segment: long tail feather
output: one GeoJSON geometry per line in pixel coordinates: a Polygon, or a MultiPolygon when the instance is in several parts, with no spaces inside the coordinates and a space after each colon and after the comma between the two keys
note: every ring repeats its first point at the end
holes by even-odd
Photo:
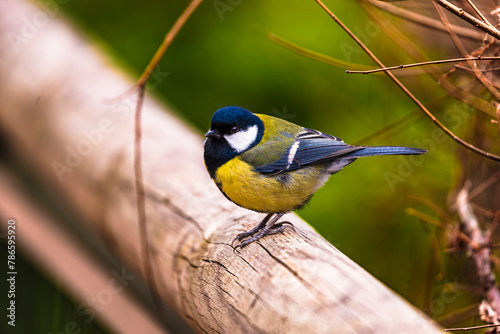
{"type": "Polygon", "coordinates": [[[368,156],[387,155],[417,155],[422,154],[427,152],[427,150],[423,149],[405,147],[385,146],[378,147],[366,147],[357,151],[347,154],[346,157],[351,157],[356,158],[368,156]]]}

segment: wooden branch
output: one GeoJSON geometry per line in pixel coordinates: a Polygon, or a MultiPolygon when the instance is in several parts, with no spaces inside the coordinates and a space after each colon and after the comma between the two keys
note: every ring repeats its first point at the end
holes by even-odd
{"type": "MultiPolygon", "coordinates": [[[[154,274],[161,298],[178,311],[198,332],[211,333],[304,333],[371,333],[439,333],[439,329],[433,322],[342,254],[295,215],[288,215],[296,230],[268,237],[241,250],[234,251],[230,243],[236,234],[254,225],[261,217],[257,214],[238,208],[222,196],[205,171],[202,158],[202,137],[170,114],[151,98],[146,97],[143,113],[142,152],[147,217],[154,274]]],[[[35,18],[43,11],[20,0],[2,0],[0,4],[0,35],[9,37],[0,39],[0,129],[8,135],[12,148],[33,170],[44,183],[60,191],[89,221],[89,228],[102,237],[111,249],[138,270],[142,269],[136,214],[133,172],[133,99],[109,102],[111,98],[127,90],[132,84],[108,64],[89,46],[61,21],[51,19],[29,36],[22,36],[26,24],[36,24],[35,18]]]]}
{"type": "Polygon", "coordinates": [[[475,271],[478,277],[478,282],[485,300],[481,305],[480,309],[482,314],[482,319],[491,324],[500,325],[499,319],[500,311],[500,295],[493,271],[490,256],[491,252],[489,234],[482,231],[478,221],[474,214],[470,205],[468,196],[471,182],[467,182],[465,186],[462,188],[457,197],[457,211],[460,218],[461,224],[464,234],[468,237],[470,241],[467,254],[472,259],[475,271]],[[488,308],[488,312],[484,311],[488,308]]]}
{"type": "Polygon", "coordinates": [[[473,61],[494,60],[500,60],[500,57],[487,57],[477,56],[475,57],[469,57],[455,58],[435,60],[429,61],[398,65],[381,68],[377,68],[368,70],[346,70],[346,73],[351,74],[368,74],[382,72],[390,70],[390,71],[400,69],[404,69],[413,67],[433,65],[447,64],[455,62],[473,61]]]}
{"type": "Polygon", "coordinates": [[[474,26],[497,39],[500,39],[500,33],[497,29],[486,22],[481,21],[462,9],[456,6],[448,1],[444,0],[432,0],[458,17],[473,25],[474,26]]]}
{"type": "MultiPolygon", "coordinates": [[[[89,251],[83,247],[82,242],[69,233],[58,228],[58,222],[29,200],[29,196],[21,190],[20,184],[14,181],[15,178],[0,165],[0,212],[7,214],[13,214],[17,226],[16,243],[17,255],[22,250],[38,267],[42,271],[56,282],[58,287],[62,288],[75,298],[82,301],[78,306],[79,310],[85,310],[84,321],[89,324],[96,316],[105,327],[116,333],[127,334],[147,333],[152,334],[169,334],[170,332],[162,327],[155,315],[149,314],[131,293],[130,284],[137,276],[129,272],[124,268],[106,270],[98,263],[89,251]],[[112,297],[104,302],[98,298],[105,295],[112,297]]],[[[28,317],[32,315],[18,313],[19,322],[30,321],[28,317]]],[[[1,221],[0,230],[7,235],[7,221],[1,221]]],[[[67,331],[70,327],[66,324],[63,328],[66,333],[79,333],[83,330],[67,331]]],[[[24,274],[19,271],[18,275],[24,274]]]]}
{"type": "MultiPolygon", "coordinates": [[[[386,69],[384,72],[424,113],[427,117],[450,137],[458,143],[472,151],[483,156],[496,161],[500,161],[500,156],[481,149],[469,143],[457,136],[449,129],[441,123],[413,93],[392,73],[386,69]]],[[[378,58],[344,23],[320,0],[315,0],[318,4],[334,21],[338,25],[351,37],[372,60],[376,62],[379,67],[384,68],[386,67],[378,58]]]]}
{"type": "MultiPolygon", "coordinates": [[[[403,18],[414,23],[441,31],[445,31],[445,27],[440,21],[428,16],[420,14],[411,10],[405,9],[389,2],[378,0],[358,0],[363,2],[367,2],[389,13],[403,18]]],[[[475,40],[482,40],[483,34],[473,29],[456,25],[453,25],[453,30],[459,35],[463,37],[475,40]]]]}

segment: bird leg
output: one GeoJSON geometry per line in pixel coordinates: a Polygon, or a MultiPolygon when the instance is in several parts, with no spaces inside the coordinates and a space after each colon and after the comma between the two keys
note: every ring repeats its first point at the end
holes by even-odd
{"type": "Polygon", "coordinates": [[[285,213],[281,213],[277,214],[274,218],[270,219],[273,215],[273,213],[269,214],[255,227],[252,230],[238,234],[232,243],[237,240],[242,242],[234,248],[240,247],[242,248],[266,235],[276,234],[284,231],[285,225],[286,224],[293,226],[290,222],[284,222],[276,223],[285,213]],[[249,238],[245,240],[245,238],[249,238]]]}
{"type": "Polygon", "coordinates": [[[284,231],[286,226],[284,225],[287,225],[293,228],[294,228],[294,225],[291,223],[287,221],[283,221],[285,222],[275,223],[272,228],[271,228],[264,234],[266,235],[270,235],[283,232],[284,231]]]}
{"type": "Polygon", "coordinates": [[[232,244],[233,244],[235,240],[241,241],[242,240],[250,236],[251,236],[264,227],[271,217],[272,217],[273,213],[269,213],[271,214],[266,215],[266,217],[256,226],[252,229],[246,232],[241,233],[237,235],[235,239],[233,239],[232,244]]]}

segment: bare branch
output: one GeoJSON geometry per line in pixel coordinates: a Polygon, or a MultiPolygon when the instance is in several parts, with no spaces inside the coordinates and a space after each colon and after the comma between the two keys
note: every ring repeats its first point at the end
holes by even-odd
{"type": "Polygon", "coordinates": [[[186,22],[203,0],[192,0],[190,4],[186,8],[182,14],[179,17],[170,30],[166,35],[162,43],[156,52],[144,71],[141,75],[136,84],[137,86],[141,86],[145,85],[150,76],[177,35],[186,22]]]}
{"type": "MultiPolygon", "coordinates": [[[[453,42],[461,54],[465,57],[469,55],[462,41],[455,32],[452,28],[451,24],[442,9],[435,2],[433,4],[438,14],[446,28],[453,42]]],[[[482,83],[484,87],[490,91],[490,92],[495,98],[500,99],[500,94],[496,88],[483,74],[477,67],[475,62],[471,61],[467,61],[467,63],[474,74],[478,80],[482,83]]],[[[480,56],[481,56],[485,49],[481,48],[473,52],[480,56]]]]}
{"type": "MultiPolygon", "coordinates": [[[[396,84],[399,87],[404,91],[431,120],[449,136],[462,145],[470,150],[490,159],[497,161],[500,161],[500,156],[485,151],[465,141],[457,136],[440,122],[436,118],[406,87],[406,86],[389,71],[384,71],[396,84]]],[[[356,35],[352,33],[348,27],[343,24],[322,2],[321,0],[315,0],[327,13],[360,47],[381,67],[385,67],[383,63],[372,53],[356,35]]]]}
{"type": "Polygon", "coordinates": [[[403,64],[401,65],[375,69],[362,71],[356,70],[346,70],[346,73],[353,74],[367,74],[379,72],[383,71],[401,69],[414,67],[421,66],[433,65],[451,63],[455,62],[459,62],[473,60],[477,61],[488,60],[500,60],[500,57],[486,57],[478,56],[476,57],[467,57],[448,59],[437,60],[408,64],[403,64]]]}
{"type": "Polygon", "coordinates": [[[500,40],[500,31],[491,26],[486,23],[479,20],[463,10],[463,9],[456,6],[445,0],[432,0],[452,13],[473,25],[485,32],[496,38],[500,40]]]}
{"type": "Polygon", "coordinates": [[[498,320],[500,313],[500,295],[491,266],[491,259],[490,261],[491,250],[489,246],[490,242],[489,238],[482,231],[470,205],[468,195],[470,187],[470,183],[468,180],[457,196],[457,210],[463,231],[470,239],[467,255],[472,259],[482,293],[485,300],[481,307],[483,318],[488,322],[496,325],[500,324],[498,320]]]}
{"type": "Polygon", "coordinates": [[[481,19],[481,20],[489,26],[494,29],[496,29],[486,18],[479,10],[472,1],[473,0],[466,0],[467,2],[476,13],[481,19]]]}
{"type": "MultiPolygon", "coordinates": [[[[399,333],[411,328],[413,333],[440,333],[438,326],[342,254],[304,222],[291,213],[288,218],[295,226],[296,232],[266,237],[242,250],[234,251],[230,243],[236,234],[261,219],[260,215],[235,206],[224,198],[210,179],[203,165],[203,138],[146,95],[142,115],[141,151],[151,254],[159,295],[199,332],[238,333],[250,332],[269,333],[326,333],[334,331],[344,333],[362,333],[366,332],[399,333]]],[[[131,86],[123,73],[116,73],[116,67],[105,63],[103,55],[97,55],[95,46],[87,45],[63,21],[52,19],[18,52],[7,39],[0,39],[2,58],[0,62],[0,128],[8,135],[12,150],[43,183],[51,186],[85,217],[86,228],[105,238],[106,245],[134,269],[141,269],[144,265],[139,242],[132,163],[134,159],[133,148],[134,101],[128,100],[116,105],[102,104],[102,96],[113,96],[131,86]],[[68,162],[68,147],[78,150],[89,138],[81,135],[90,130],[98,132],[101,137],[77,163],[68,162]],[[44,55],[48,45],[59,45],[48,55],[44,55]]],[[[25,29],[23,17],[32,17],[41,10],[32,2],[17,0],[1,0],[0,5],[0,35],[25,29]]]]}
{"type": "Polygon", "coordinates": [[[298,54],[308,58],[312,59],[340,68],[352,67],[357,68],[360,70],[366,70],[373,69],[373,66],[369,66],[361,64],[356,64],[342,60],[343,59],[334,58],[329,56],[306,48],[291,42],[283,38],[272,33],[268,33],[268,37],[271,41],[292,51],[298,54]]]}
{"type": "Polygon", "coordinates": [[[500,135],[500,104],[497,104],[496,113],[497,119],[497,123],[499,135],[500,135]]]}
{"type": "Polygon", "coordinates": [[[147,225],[147,220],[145,204],[145,194],[142,170],[141,151],[141,138],[142,134],[141,121],[142,110],[146,84],[154,70],[160,61],[164,54],[188,19],[198,6],[204,0],[193,0],[179,17],[166,35],[164,40],[140,77],[132,89],[138,88],[138,97],[136,103],[134,129],[134,176],[137,204],[137,213],[142,256],[144,269],[144,274],[153,299],[156,305],[159,309],[163,309],[163,305],[161,300],[157,294],[158,289],[153,270],[147,225]]]}
{"type": "Polygon", "coordinates": [[[488,325],[482,325],[469,327],[453,328],[448,328],[444,330],[446,331],[466,331],[480,329],[495,327],[498,327],[499,325],[490,324],[488,325]]]}
{"type": "MultiPolygon", "coordinates": [[[[364,0],[358,0],[360,5],[370,17],[374,21],[379,24],[380,28],[395,42],[400,45],[403,51],[418,62],[429,61],[431,60],[423,53],[421,49],[416,46],[411,39],[406,36],[383,15],[379,11],[375,10],[364,0]]],[[[489,102],[474,94],[470,93],[471,89],[470,87],[460,87],[447,78],[442,76],[437,66],[427,66],[422,68],[425,71],[440,84],[449,95],[489,115],[494,117],[495,113],[495,107],[489,102]]]]}
{"type": "MultiPolygon", "coordinates": [[[[387,12],[405,19],[412,22],[435,29],[442,31],[446,30],[445,29],[441,22],[437,20],[424,15],[419,14],[409,10],[396,6],[384,1],[374,0],[362,0],[367,2],[387,12]]],[[[475,30],[455,25],[453,27],[454,31],[459,35],[470,39],[479,40],[483,39],[483,34],[482,34],[475,30]]]]}

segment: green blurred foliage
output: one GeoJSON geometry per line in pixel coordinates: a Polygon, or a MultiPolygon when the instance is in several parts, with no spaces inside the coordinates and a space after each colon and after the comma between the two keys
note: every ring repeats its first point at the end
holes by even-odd
{"type": "MultiPolygon", "coordinates": [[[[429,309],[428,287],[435,274],[429,263],[435,255],[431,247],[429,234],[417,219],[404,213],[405,207],[418,205],[410,196],[426,198],[444,208],[448,190],[453,185],[457,167],[454,156],[455,143],[443,136],[438,140],[433,137],[434,125],[421,115],[397,129],[361,143],[357,141],[396,120],[415,111],[416,107],[386,76],[345,74],[345,70],[307,59],[271,42],[266,36],[270,32],[303,46],[344,60],[372,65],[369,59],[314,1],[279,1],[275,0],[245,1],[216,0],[204,2],[185,26],[159,65],[159,71],[167,76],[153,77],[149,91],[177,109],[180,116],[198,128],[201,135],[208,129],[212,113],[218,108],[229,105],[238,105],[259,113],[269,114],[340,137],[348,143],[424,147],[430,151],[414,163],[407,157],[378,157],[361,159],[334,176],[314,197],[308,206],[299,213],[334,245],[383,282],[421,308],[429,309]],[[387,182],[388,175],[398,176],[397,183],[387,182]]],[[[137,78],[188,1],[137,0],[124,2],[81,0],[59,5],[61,11],[115,57],[116,61],[131,72],[132,77],[137,78]]],[[[367,17],[353,0],[330,2],[330,7],[367,45],[390,66],[403,62],[395,51],[396,47],[367,17]]],[[[436,98],[430,89],[418,92],[425,103],[436,98]]],[[[446,111],[446,103],[441,103],[442,111],[446,111]]]]}

